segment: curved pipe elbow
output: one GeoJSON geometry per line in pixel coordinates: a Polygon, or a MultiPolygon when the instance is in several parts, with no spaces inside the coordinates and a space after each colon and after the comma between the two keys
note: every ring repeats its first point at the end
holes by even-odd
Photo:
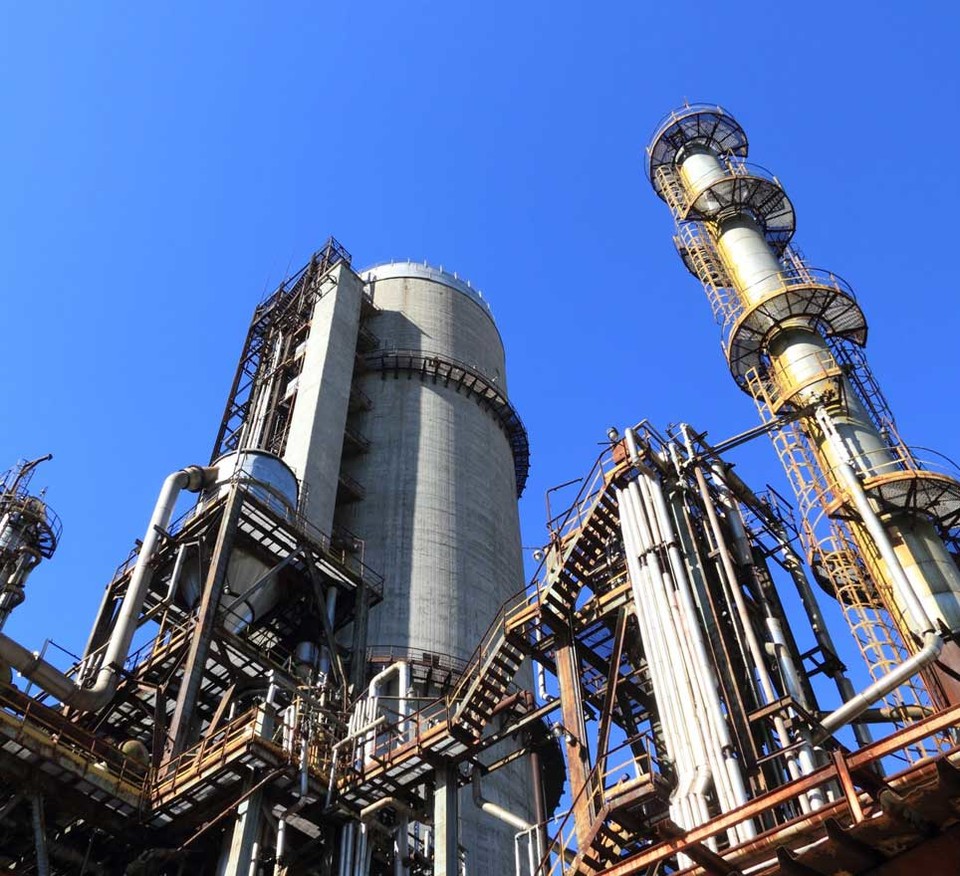
{"type": "Polygon", "coordinates": [[[534,829],[534,825],[502,807],[486,799],[482,795],[479,772],[475,770],[471,782],[473,801],[477,808],[489,815],[510,825],[518,831],[530,831],[534,829]]]}
{"type": "Polygon", "coordinates": [[[937,659],[945,645],[943,639],[937,632],[927,632],[924,637],[924,644],[921,650],[849,700],[821,721],[822,730],[816,741],[819,742],[831,735],[837,730],[857,718],[876,702],[904,683],[925,667],[937,659]]]}

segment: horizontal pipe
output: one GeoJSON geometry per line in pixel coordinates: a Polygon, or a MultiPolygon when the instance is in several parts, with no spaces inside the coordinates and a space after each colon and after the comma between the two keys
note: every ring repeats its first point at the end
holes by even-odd
{"type": "Polygon", "coordinates": [[[900,706],[887,706],[868,709],[859,716],[857,720],[862,723],[888,723],[898,721],[918,721],[928,717],[933,713],[933,709],[924,706],[914,705],[904,705],[900,706]]]}
{"type": "MultiPolygon", "coordinates": [[[[285,871],[286,835],[287,823],[289,818],[295,815],[309,803],[308,795],[309,787],[308,752],[309,740],[305,735],[301,741],[301,748],[299,764],[300,776],[297,800],[283,811],[278,819],[274,875],[278,876],[285,871]]],[[[250,866],[253,873],[256,865],[256,856],[254,856],[250,866]]]]}
{"type": "Polygon", "coordinates": [[[183,489],[198,492],[213,482],[216,475],[216,468],[191,466],[171,474],[165,479],[147,529],[94,685],[85,688],[50,664],[8,636],[0,633],[0,662],[9,664],[24,676],[67,706],[83,711],[96,710],[107,704],[116,691],[120,672],[127,657],[152,577],[153,570],[151,564],[171,519],[178,496],[183,489]]]}
{"type": "Polygon", "coordinates": [[[368,805],[360,810],[359,817],[359,821],[367,821],[372,815],[381,810],[387,808],[391,808],[404,815],[416,815],[416,812],[407,804],[398,798],[393,796],[380,799],[368,805]]]}

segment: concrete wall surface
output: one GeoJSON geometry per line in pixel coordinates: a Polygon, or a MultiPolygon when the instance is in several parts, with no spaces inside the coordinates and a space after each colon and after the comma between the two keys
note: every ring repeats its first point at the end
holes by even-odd
{"type": "MultiPolygon", "coordinates": [[[[342,510],[338,519],[365,541],[364,560],[385,576],[385,600],[369,614],[368,643],[371,648],[395,648],[438,653],[468,660],[504,601],[524,587],[514,463],[508,439],[494,417],[464,390],[410,372],[370,371],[360,376],[360,386],[373,402],[358,424],[370,443],[369,452],[346,462],[345,470],[366,488],[366,498],[342,510]]],[[[388,266],[369,285],[378,313],[369,319],[370,329],[379,337],[381,350],[419,350],[467,363],[506,391],[504,354],[500,337],[488,309],[451,277],[427,275],[406,263],[388,266]]],[[[515,829],[475,809],[469,788],[460,791],[460,841],[467,851],[470,876],[513,873],[515,829]]],[[[532,817],[532,787],[528,760],[522,759],[484,782],[484,795],[529,821],[532,817]]],[[[528,684],[529,670],[519,680],[528,684]]]]}

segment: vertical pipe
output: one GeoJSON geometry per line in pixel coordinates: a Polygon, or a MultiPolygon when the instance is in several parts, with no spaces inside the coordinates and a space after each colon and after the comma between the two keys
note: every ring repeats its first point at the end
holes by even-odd
{"type": "MultiPolygon", "coordinates": [[[[701,821],[701,813],[695,809],[689,794],[696,776],[685,721],[674,698],[675,688],[670,662],[666,660],[667,647],[663,637],[662,623],[658,619],[659,608],[654,584],[659,574],[652,566],[652,542],[643,520],[637,485],[632,481],[625,489],[618,490],[620,517],[637,617],[668,754],[676,764],[677,786],[671,795],[670,816],[683,827],[690,828],[701,821]]],[[[683,863],[688,863],[686,856],[682,856],[683,863]]]]}
{"type": "MultiPolygon", "coordinates": [[[[337,599],[338,593],[336,586],[330,586],[327,591],[325,599],[325,609],[330,629],[334,629],[337,599]]],[[[329,646],[326,642],[322,645],[321,650],[318,670],[322,675],[323,679],[328,679],[331,667],[331,656],[329,646]]]]}
{"type": "Polygon", "coordinates": [[[434,846],[434,876],[458,876],[458,794],[456,766],[443,764],[435,769],[435,782],[433,800],[433,808],[435,837],[434,846]]]}
{"type": "Polygon", "coordinates": [[[369,831],[368,827],[365,823],[361,823],[358,828],[359,839],[358,837],[353,873],[350,876],[364,876],[364,867],[367,856],[367,849],[369,842],[369,831]]]}
{"type": "MultiPolygon", "coordinates": [[[[770,676],[749,615],[720,523],[714,503],[701,466],[694,465],[694,472],[700,493],[728,581],[745,636],[766,702],[771,704],[776,698],[770,676]]],[[[800,795],[799,800],[804,811],[820,808],[823,802],[822,791],[815,789],[808,794],[800,795]]],[[[793,752],[785,752],[784,757],[788,771],[792,778],[799,778],[803,772],[793,752]]],[[[781,716],[774,716],[774,725],[782,747],[788,747],[790,742],[785,723],[781,716]]],[[[805,754],[802,761],[812,763],[812,756],[805,754]]],[[[689,430],[685,428],[685,434],[689,437],[689,430]]]]}
{"type": "Polygon", "coordinates": [[[402,876],[406,870],[406,860],[409,853],[408,844],[409,818],[405,815],[399,819],[394,838],[394,876],[402,876]]]}
{"type": "MultiPolygon", "coordinates": [[[[777,531],[776,537],[787,568],[801,601],[820,650],[828,659],[840,663],[835,646],[813,590],[803,570],[803,564],[783,533],[777,531]]],[[[853,684],[844,672],[841,664],[828,671],[836,686],[842,702],[847,702],[855,696],[853,684]]],[[[863,723],[854,723],[853,730],[856,739],[861,748],[873,743],[872,734],[863,723]]]]}
{"type": "Polygon", "coordinates": [[[348,823],[341,829],[340,862],[338,872],[338,876],[351,876],[350,872],[352,861],[353,837],[355,826],[353,823],[348,823]]]}
{"type": "Polygon", "coordinates": [[[50,869],[43,802],[43,797],[39,793],[35,793],[30,796],[32,825],[34,834],[37,876],[50,876],[50,869]]]}
{"type": "Polygon", "coordinates": [[[667,625],[669,645],[672,649],[671,664],[677,668],[673,678],[682,695],[681,707],[684,714],[684,722],[694,755],[694,776],[690,789],[691,801],[709,818],[704,794],[712,782],[723,812],[735,807],[731,799],[732,791],[716,734],[718,729],[714,721],[710,697],[717,695],[710,683],[712,675],[707,664],[698,665],[697,657],[689,647],[692,638],[698,638],[699,629],[689,601],[685,602],[683,585],[688,583],[685,569],[677,551],[675,538],[658,481],[651,474],[641,471],[638,481],[643,507],[654,540],[652,547],[659,552],[667,549],[668,563],[680,577],[672,579],[665,569],[658,592],[661,605],[661,615],[667,625]]]}
{"type": "Polygon", "coordinates": [[[534,819],[536,827],[536,835],[538,854],[538,859],[542,859],[544,851],[547,847],[546,818],[540,755],[537,748],[532,748],[529,759],[534,797],[534,819]]]}
{"type": "MultiPolygon", "coordinates": [[[[657,480],[649,477],[649,489],[666,543],[670,563],[683,613],[689,620],[686,642],[692,647],[696,663],[693,676],[700,686],[700,693],[707,709],[707,717],[717,742],[729,754],[724,758],[728,763],[727,769],[740,771],[738,761],[729,756],[732,744],[717,692],[717,682],[711,667],[693,599],[691,587],[663,492],[657,480]]],[[[746,795],[741,797],[738,789],[743,787],[742,779],[732,785],[721,776],[720,780],[732,795],[729,808],[734,808],[746,802],[746,795]]]]}
{"type": "Polygon", "coordinates": [[[410,665],[405,661],[400,661],[398,668],[398,711],[400,716],[399,729],[399,733],[401,740],[407,740],[408,724],[407,718],[409,714],[409,706],[408,702],[411,692],[411,676],[410,665]]]}
{"type": "Polygon", "coordinates": [[[898,600],[907,610],[912,628],[920,635],[936,631],[936,627],[929,616],[906,575],[890,541],[889,536],[871,504],[850,462],[845,448],[830,416],[823,407],[817,410],[816,417],[823,430],[827,443],[832,445],[839,456],[837,472],[848,491],[866,528],[885,563],[892,579],[898,600]]]}

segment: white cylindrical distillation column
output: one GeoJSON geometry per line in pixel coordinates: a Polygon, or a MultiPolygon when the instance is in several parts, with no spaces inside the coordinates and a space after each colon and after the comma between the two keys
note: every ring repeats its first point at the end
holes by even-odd
{"type": "MultiPolygon", "coordinates": [[[[846,377],[826,377],[827,372],[840,370],[822,334],[804,317],[782,323],[766,341],[772,370],[780,386],[798,388],[797,401],[801,404],[823,404],[843,448],[836,447],[820,429],[807,430],[825,473],[833,483],[844,483],[838,473],[845,452],[858,476],[864,479],[898,471],[897,459],[846,377]]],[[[960,573],[931,522],[914,514],[893,516],[883,524],[902,569],[930,618],[940,619],[951,629],[960,629],[960,573]]],[[[747,310],[784,286],[783,266],[753,216],[744,208],[735,208],[719,213],[707,224],[743,309],[747,310]]],[[[705,215],[712,215],[711,193],[704,189],[730,173],[719,157],[704,146],[687,146],[677,155],[677,169],[688,196],[705,215]]],[[[878,583],[918,637],[926,631],[916,628],[910,610],[896,591],[895,578],[875,549],[863,553],[881,579],[878,583]]],[[[864,532],[855,526],[855,535],[864,532]]]]}

